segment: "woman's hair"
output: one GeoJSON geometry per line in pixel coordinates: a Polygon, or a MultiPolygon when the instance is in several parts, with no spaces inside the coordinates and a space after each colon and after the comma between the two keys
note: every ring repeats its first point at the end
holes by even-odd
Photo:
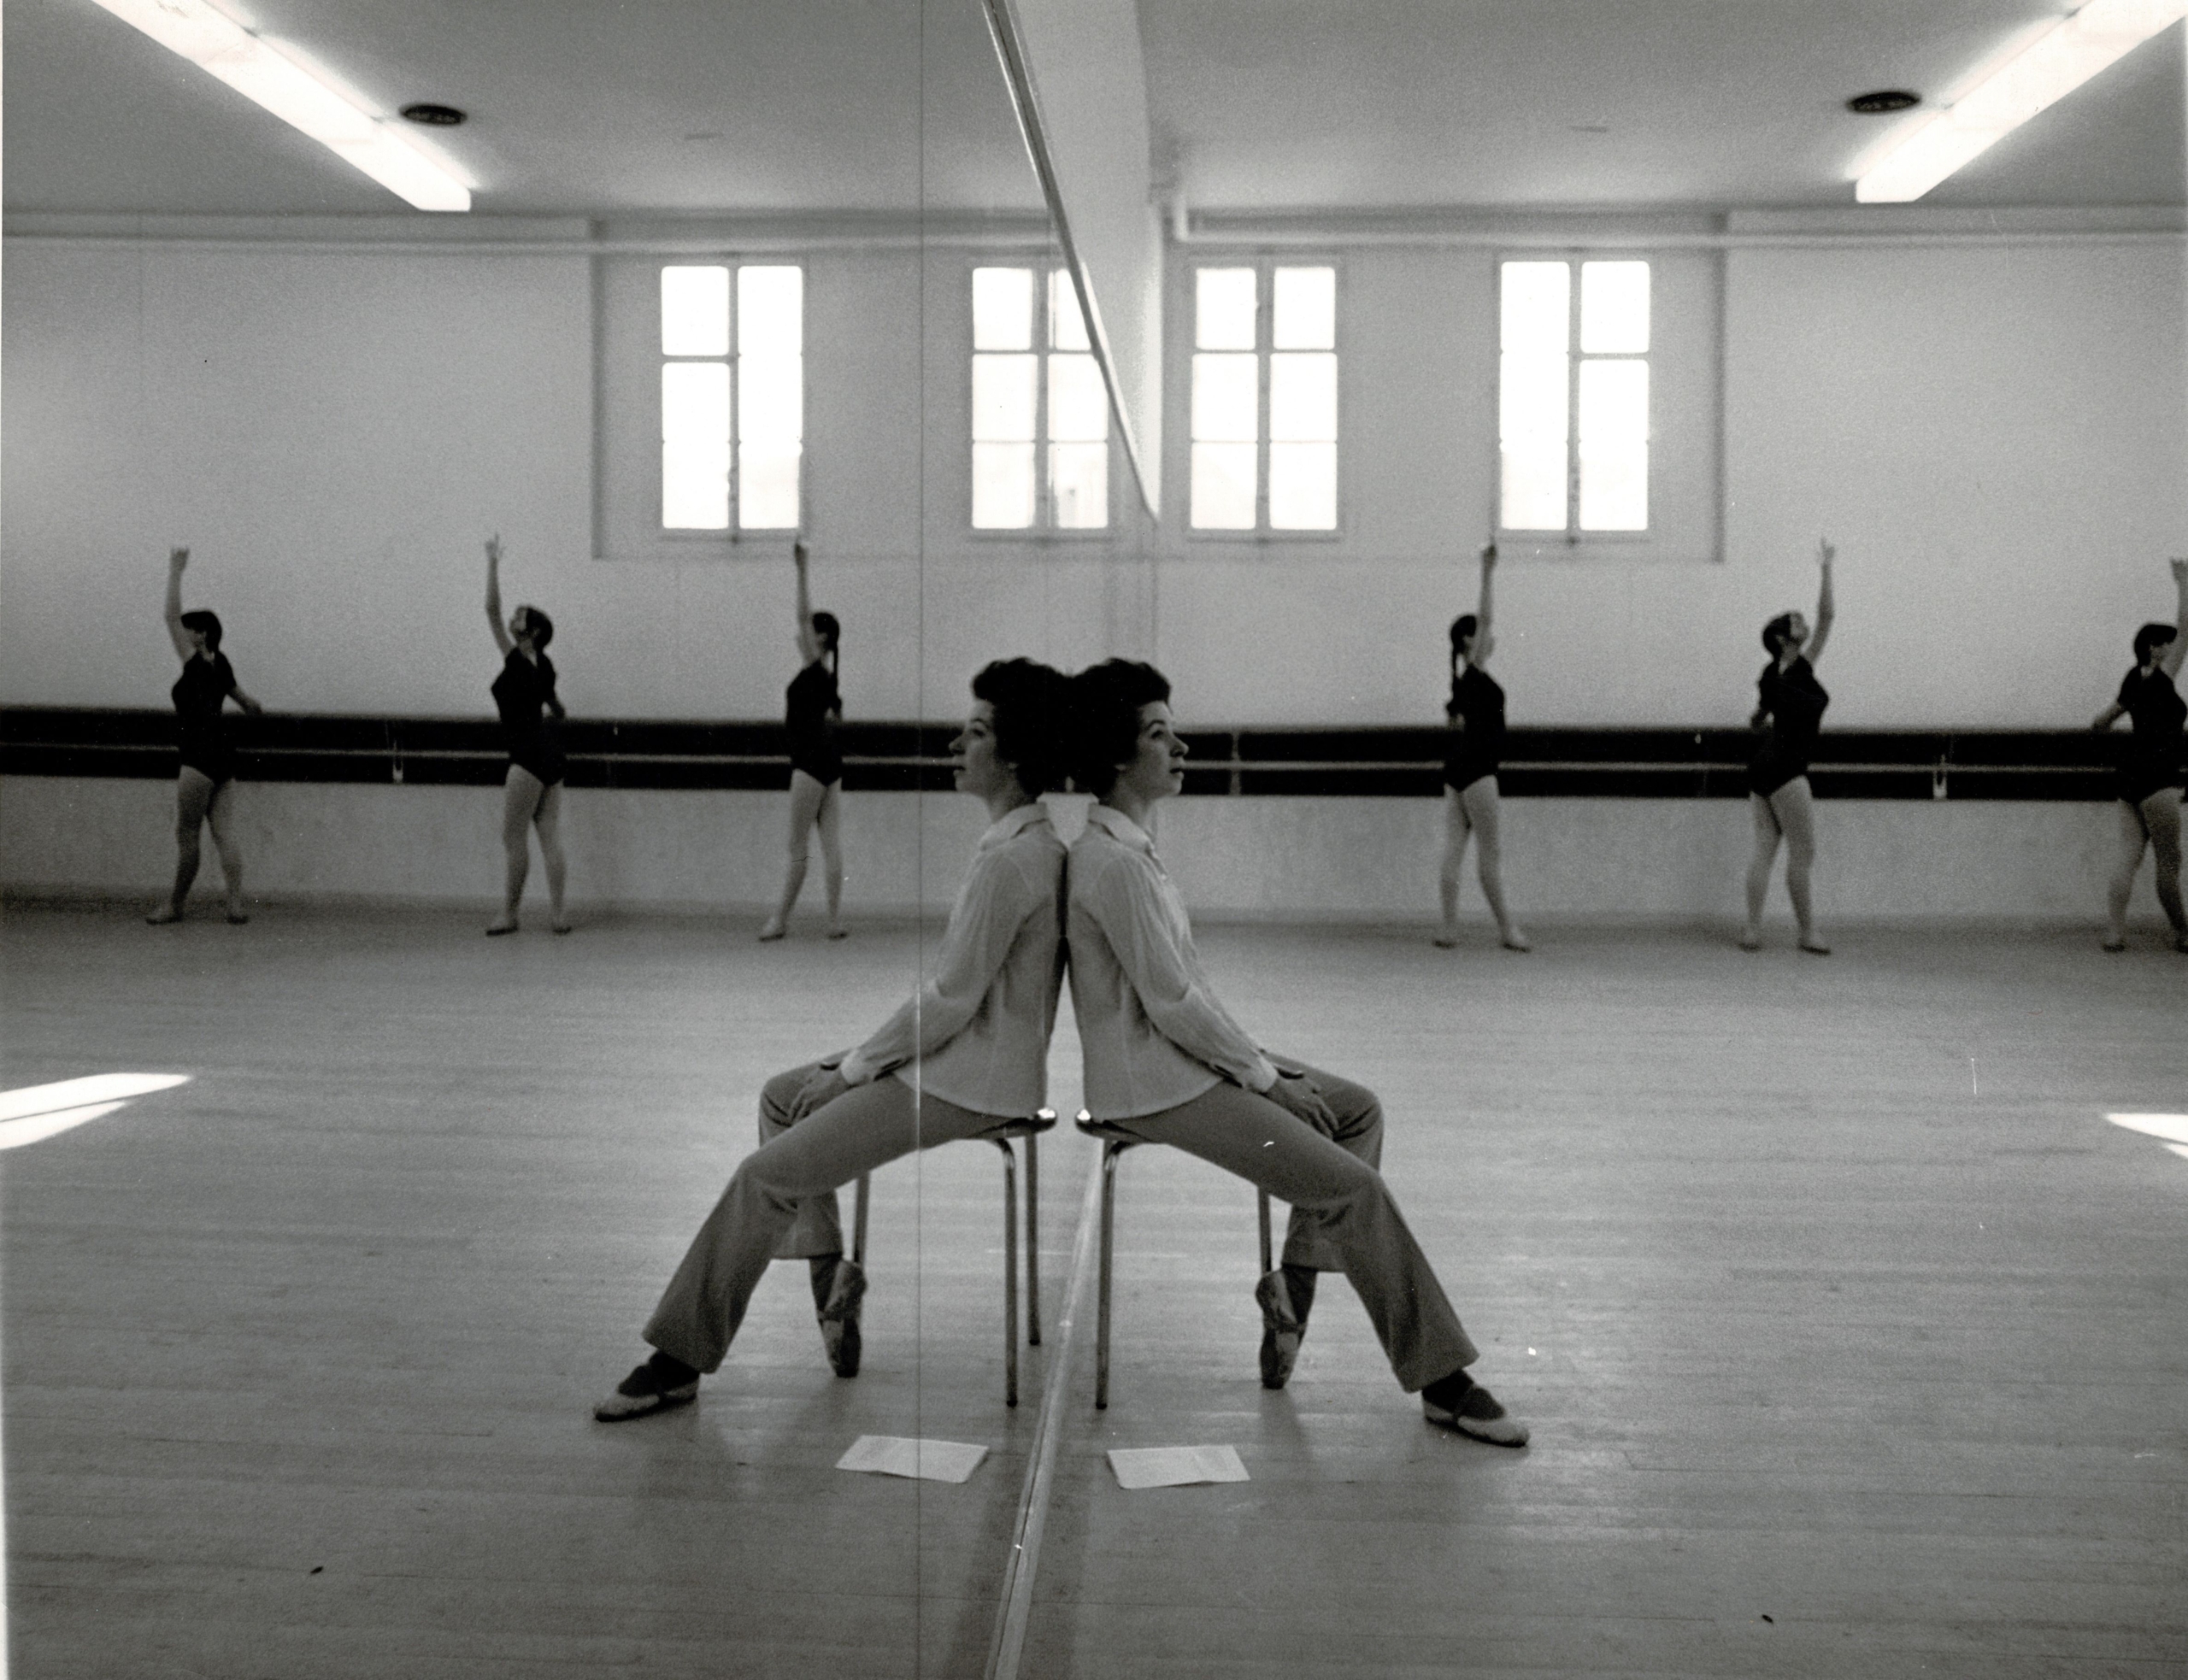
{"type": "Polygon", "coordinates": [[[521,633],[531,637],[535,652],[544,653],[553,638],[554,626],[550,617],[536,607],[522,604],[518,609],[525,627],[521,633]]]}
{"type": "MultiPolygon", "coordinates": [[[[2176,626],[2157,621],[2144,624],[2137,632],[2133,639],[2133,650],[2136,661],[2138,666],[2149,661],[2152,649],[2173,641],[2179,633],[2176,626]]],[[[184,621],[188,623],[188,614],[184,621]]]]}
{"type": "Polygon", "coordinates": [[[1796,613],[1789,612],[1779,615],[1766,624],[1762,631],[1762,643],[1773,659],[1780,656],[1785,643],[1791,636],[1796,613]]]}
{"type": "Polygon", "coordinates": [[[222,626],[217,615],[210,610],[198,609],[181,614],[179,621],[184,628],[200,632],[205,637],[208,650],[217,653],[222,638],[222,626]]]}
{"type": "Polygon", "coordinates": [[[1115,785],[1120,766],[1132,761],[1138,754],[1142,708],[1170,699],[1171,689],[1168,679],[1151,665],[1116,657],[1078,673],[1068,683],[1068,770],[1078,790],[1104,799],[1115,785]]]}
{"type": "Polygon", "coordinates": [[[1050,666],[1023,658],[991,662],[972,678],[972,696],[991,704],[997,756],[1011,767],[1021,789],[1031,797],[1062,788],[1068,770],[1064,729],[1068,680],[1050,666]]]}
{"type": "Polygon", "coordinates": [[[811,614],[810,623],[812,631],[820,643],[824,653],[829,657],[832,673],[839,675],[839,656],[840,624],[836,615],[826,611],[817,611],[811,614]]]}
{"type": "Polygon", "coordinates": [[[1455,619],[1450,626],[1450,662],[1455,695],[1462,659],[1466,657],[1466,644],[1476,637],[1479,621],[1475,614],[1468,614],[1455,619]]]}

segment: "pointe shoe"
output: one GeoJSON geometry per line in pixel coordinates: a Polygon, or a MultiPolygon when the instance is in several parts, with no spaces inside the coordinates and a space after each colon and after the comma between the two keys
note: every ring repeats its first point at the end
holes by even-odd
{"type": "Polygon", "coordinates": [[[827,1298],[818,1312],[819,1323],[830,1365],[838,1377],[855,1377],[859,1372],[862,1351],[862,1338],[860,1328],[860,1309],[868,1284],[863,1269],[857,1262],[844,1258],[837,1263],[827,1298]]]}
{"type": "Polygon", "coordinates": [[[567,919],[558,919],[551,923],[551,931],[556,935],[568,935],[573,930],[573,924],[567,919]]]}
{"type": "Polygon", "coordinates": [[[519,923],[514,919],[502,919],[489,924],[484,931],[487,937],[498,937],[516,933],[519,930],[519,923]]]}
{"type": "Polygon", "coordinates": [[[780,919],[770,918],[758,931],[757,939],[759,943],[768,943],[782,940],[786,936],[786,925],[780,919]]]}
{"type": "Polygon", "coordinates": [[[1264,1332],[1260,1350],[1261,1382],[1265,1389],[1279,1390],[1285,1387],[1296,1364],[1303,1339],[1304,1325],[1298,1317],[1285,1275],[1280,1268],[1264,1274],[1257,1283],[1254,1296],[1264,1317],[1264,1332]]]}
{"type": "Polygon", "coordinates": [[[1526,1426],[1509,1413],[1490,1392],[1460,1371],[1422,1390],[1423,1414],[1429,1422],[1491,1444],[1515,1448],[1526,1446],[1530,1436],[1526,1426]]]}
{"type": "Polygon", "coordinates": [[[1832,948],[1813,933],[1801,937],[1797,943],[1797,949],[1805,953],[1820,955],[1832,955],[1832,948]]]}
{"type": "Polygon", "coordinates": [[[1505,932],[1501,939],[1504,949],[1519,953],[1531,952],[1533,948],[1531,941],[1522,931],[1515,929],[1505,932]]]}
{"type": "Polygon", "coordinates": [[[1459,943],[1458,937],[1454,933],[1446,931],[1438,933],[1432,937],[1433,945],[1441,949],[1456,949],[1459,943]]]}
{"type": "Polygon", "coordinates": [[[844,940],[848,937],[849,929],[840,924],[832,924],[826,930],[826,938],[832,941],[844,940]]]}
{"type": "Polygon", "coordinates": [[[1746,952],[1757,952],[1761,950],[1762,943],[1759,930],[1751,926],[1743,928],[1738,937],[1738,949],[1746,952]]]}
{"type": "Polygon", "coordinates": [[[182,913],[170,905],[162,908],[147,915],[145,920],[149,925],[164,925],[174,924],[183,919],[182,913]]]}

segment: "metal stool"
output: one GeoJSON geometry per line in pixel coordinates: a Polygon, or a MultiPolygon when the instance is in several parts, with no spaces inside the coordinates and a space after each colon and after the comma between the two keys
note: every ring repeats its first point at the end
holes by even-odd
{"type": "MultiPolygon", "coordinates": [[[[1038,1137],[1057,1125],[1057,1114],[1044,1107],[1033,1115],[1002,1123],[994,1129],[963,1141],[992,1143],[1003,1156],[1005,1202],[1004,1263],[1006,1405],[1018,1404],[1018,1216],[1016,1156],[1010,1140],[1025,1139],[1026,1195],[1026,1340],[1031,1346],[1040,1344],[1038,1218],[1038,1137]]],[[[863,1268],[869,1207],[869,1175],[862,1174],[856,1180],[853,1261],[863,1268]]]]}
{"type": "MultiPolygon", "coordinates": [[[[1093,1119],[1083,1108],[1075,1118],[1075,1126],[1084,1134],[1103,1144],[1097,1321],[1096,1407],[1105,1410],[1108,1406],[1115,1192],[1117,1160],[1126,1149],[1149,1143],[1146,1138],[1093,1119]]],[[[1265,1274],[1273,1269],[1270,1195],[1257,1188],[1261,1273],[1265,1274]]]]}

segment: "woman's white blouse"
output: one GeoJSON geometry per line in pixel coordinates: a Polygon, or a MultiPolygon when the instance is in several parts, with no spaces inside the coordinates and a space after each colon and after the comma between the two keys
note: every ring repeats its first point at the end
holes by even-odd
{"type": "Polygon", "coordinates": [[[1216,1000],[1198,960],[1184,901],[1162,866],[1148,835],[1118,810],[1097,803],[1069,853],[1067,938],[1073,1006],[1083,1048],[1085,1101],[1094,1118],[1109,1119],[1154,1114],[1187,1102],[1226,1078],[1250,1090],[1265,1091],[1277,1078],[1276,1069],[1216,1000]]]}
{"type": "Polygon", "coordinates": [[[1043,806],[1022,805],[989,828],[980,840],[943,936],[932,978],[839,1066],[843,1078],[855,1086],[889,1073],[926,1093],[975,1113],[1015,1118],[1033,1113],[1045,1101],[1047,1054],[1063,973],[1059,939],[1064,849],[1043,806]]]}

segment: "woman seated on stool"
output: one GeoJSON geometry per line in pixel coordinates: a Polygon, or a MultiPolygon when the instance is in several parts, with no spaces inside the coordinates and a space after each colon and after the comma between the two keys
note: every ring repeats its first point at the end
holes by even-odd
{"type": "Polygon", "coordinates": [[[928,982],[859,1048],[779,1074],[764,1087],[759,1113],[760,1147],[744,1159],[691,1246],[642,1335],[657,1350],[594,1408],[599,1421],[625,1421],[692,1401],[701,1375],[718,1369],[770,1259],[806,1258],[824,1342],[837,1375],[855,1377],[860,1364],[859,1307],[865,1278],[844,1254],[834,1190],[913,1150],[980,1136],[1036,1112],[1045,1101],[1046,1055],[1062,979],[1059,918],[1064,850],[1037,796],[1060,784],[1059,716],[1066,679],[1050,667],[1022,659],[990,664],[973,679],[972,714],[954,742],[956,789],[984,800],[991,819],[962,885],[928,982]]]}
{"type": "Polygon", "coordinates": [[[1075,1013],[1084,1049],[1086,1106],[1097,1119],[1146,1141],[1180,1148],[1251,1182],[1292,1207],[1282,1267],[1262,1277],[1255,1292],[1265,1319],[1261,1364],[1263,1386],[1282,1389],[1295,1362],[1320,1271],[1341,1270],[1352,1281],[1403,1389],[1420,1392],[1428,1419],[1497,1445],[1525,1445],[1527,1430],[1465,1371],[1479,1357],[1378,1171],[1383,1117],[1374,1093],[1346,1079],[1262,1051],[1216,1001],[1197,956],[1184,902],[1157,859],[1145,826],[1153,804],[1179,791],[1186,749],[1173,731],[1168,680],[1148,665],[1114,659],[1073,678],[1072,772],[1079,787],[1098,799],[1069,855],[1067,934],[1075,1013]]]}

